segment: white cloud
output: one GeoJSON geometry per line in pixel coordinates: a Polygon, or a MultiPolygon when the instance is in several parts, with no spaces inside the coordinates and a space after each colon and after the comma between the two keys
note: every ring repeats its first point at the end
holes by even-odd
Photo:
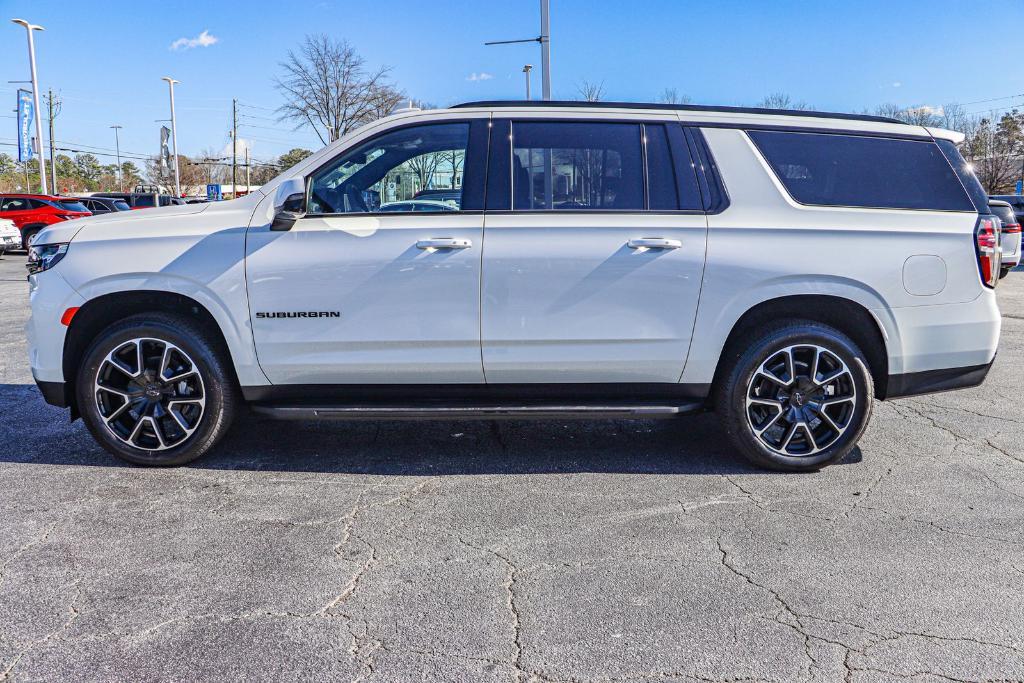
{"type": "MultiPolygon", "coordinates": [[[[237,141],[237,150],[238,162],[241,166],[244,162],[245,151],[247,148],[252,156],[253,142],[240,136],[237,141]]],[[[225,145],[220,152],[220,156],[228,159],[227,163],[230,163],[230,160],[232,152],[232,145],[230,141],[225,145]]]]}
{"type": "Polygon", "coordinates": [[[466,77],[466,81],[484,81],[489,80],[494,78],[493,74],[485,72],[480,72],[478,73],[475,72],[466,77]]]}
{"type": "Polygon", "coordinates": [[[902,86],[902,82],[898,81],[896,81],[891,84],[891,86],[894,88],[899,88],[902,86]]]}
{"type": "Polygon", "coordinates": [[[208,30],[203,30],[199,35],[194,38],[189,38],[183,37],[176,40],[170,45],[170,50],[191,49],[198,47],[208,47],[218,42],[219,38],[210,34],[208,30]]]}
{"type": "Polygon", "coordinates": [[[915,114],[942,116],[944,115],[944,108],[941,106],[934,107],[927,105],[923,105],[918,107],[911,107],[907,109],[908,113],[915,114]]]}

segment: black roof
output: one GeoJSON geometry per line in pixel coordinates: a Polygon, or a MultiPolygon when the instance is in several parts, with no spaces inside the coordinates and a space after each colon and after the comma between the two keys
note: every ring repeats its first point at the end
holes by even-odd
{"type": "Polygon", "coordinates": [[[608,102],[540,100],[491,100],[460,103],[451,108],[501,108],[524,107],[558,107],[651,109],[740,114],[759,114],[810,117],[902,124],[903,122],[893,118],[869,115],[805,110],[774,109],[768,108],[657,103],[619,102],[608,102]]]}

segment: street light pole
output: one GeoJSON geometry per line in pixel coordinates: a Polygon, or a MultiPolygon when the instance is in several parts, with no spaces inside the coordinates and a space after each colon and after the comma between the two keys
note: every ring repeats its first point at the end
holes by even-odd
{"type": "MultiPolygon", "coordinates": [[[[541,50],[542,84],[542,94],[544,100],[551,100],[550,34],[550,0],[540,0],[541,26],[541,32],[538,37],[525,39],[490,41],[483,43],[487,46],[536,42],[540,44],[541,50]]],[[[529,79],[529,71],[526,78],[529,79]]]]}
{"type": "Polygon", "coordinates": [[[45,30],[42,26],[34,25],[23,19],[12,19],[12,22],[23,26],[27,29],[30,67],[32,85],[34,114],[39,160],[41,194],[48,194],[45,166],[43,162],[42,124],[40,115],[39,90],[36,66],[33,31],[45,30]]]}
{"type": "Polygon", "coordinates": [[[123,127],[120,125],[113,125],[109,127],[115,130],[115,147],[117,163],[117,172],[120,192],[124,192],[123,181],[123,172],[119,152],[119,130],[123,127]]]}
{"type": "Polygon", "coordinates": [[[528,64],[523,67],[523,72],[525,73],[526,87],[526,99],[528,102],[531,98],[531,72],[534,65],[528,64]]]}
{"type": "Polygon", "coordinates": [[[172,140],[172,149],[174,157],[175,197],[181,197],[178,152],[176,138],[176,121],[174,99],[174,84],[181,82],[166,76],[161,78],[169,84],[172,140]]]}
{"type": "Polygon", "coordinates": [[[540,0],[541,24],[541,33],[539,39],[541,46],[542,70],[542,91],[544,100],[551,100],[551,76],[550,53],[550,0],[540,0]]]}

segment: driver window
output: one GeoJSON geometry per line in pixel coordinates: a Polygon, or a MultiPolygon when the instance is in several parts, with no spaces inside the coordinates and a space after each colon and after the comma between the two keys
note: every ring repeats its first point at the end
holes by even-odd
{"type": "Polygon", "coordinates": [[[307,214],[422,212],[460,211],[462,202],[463,175],[469,134],[469,123],[418,125],[384,134],[342,155],[317,172],[312,179],[307,214]]]}

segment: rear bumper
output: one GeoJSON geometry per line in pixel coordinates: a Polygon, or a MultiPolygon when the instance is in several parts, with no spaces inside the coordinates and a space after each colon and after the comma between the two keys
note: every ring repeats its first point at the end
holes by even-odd
{"type": "Polygon", "coordinates": [[[992,362],[987,364],[963,367],[932,370],[894,375],[889,375],[885,399],[889,399],[933,393],[973,387],[980,385],[986,377],[992,366],[992,362]]]}

